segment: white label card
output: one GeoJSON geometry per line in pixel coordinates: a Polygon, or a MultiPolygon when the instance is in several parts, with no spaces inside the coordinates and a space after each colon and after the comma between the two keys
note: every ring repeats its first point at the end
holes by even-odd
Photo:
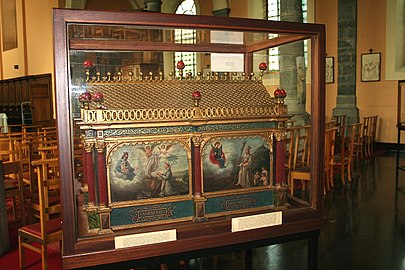
{"type": "Polygon", "coordinates": [[[243,54],[231,53],[228,54],[224,53],[211,53],[211,71],[216,72],[243,72],[244,70],[244,58],[243,54]]]}
{"type": "Polygon", "coordinates": [[[171,230],[167,230],[163,231],[152,232],[136,234],[120,236],[115,237],[115,249],[137,246],[159,243],[173,241],[177,240],[177,233],[175,228],[171,230]]]}
{"type": "Polygon", "coordinates": [[[211,30],[211,43],[231,44],[243,44],[243,32],[222,31],[211,30]]]}
{"type": "Polygon", "coordinates": [[[283,224],[282,223],[282,213],[283,212],[279,211],[278,212],[274,212],[256,215],[247,216],[243,217],[233,218],[231,222],[231,228],[232,232],[236,232],[254,229],[272,226],[279,225],[283,224]]]}

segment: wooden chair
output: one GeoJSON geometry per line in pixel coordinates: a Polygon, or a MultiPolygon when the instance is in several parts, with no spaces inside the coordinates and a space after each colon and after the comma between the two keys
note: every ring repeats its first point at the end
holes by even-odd
{"type": "Polygon", "coordinates": [[[337,130],[335,142],[336,143],[335,150],[337,152],[339,152],[342,146],[342,142],[346,134],[345,135],[346,130],[345,129],[347,121],[346,115],[337,115],[332,118],[336,123],[335,127],[336,126],[340,128],[337,130]]]}
{"type": "Polygon", "coordinates": [[[311,126],[307,125],[296,129],[296,134],[293,136],[295,137],[294,142],[293,160],[292,169],[290,173],[290,191],[291,195],[294,195],[294,180],[301,180],[302,188],[305,189],[305,181],[310,181],[310,138],[311,126]]]}
{"type": "Polygon", "coordinates": [[[12,202],[14,218],[17,219],[17,203],[19,206],[18,212],[21,219],[22,224],[25,224],[25,215],[24,192],[24,186],[22,178],[22,169],[20,159],[15,161],[9,161],[3,162],[3,166],[4,184],[5,188],[6,198],[11,198],[12,202]]]}
{"type": "Polygon", "coordinates": [[[341,141],[339,145],[341,150],[333,154],[333,158],[331,160],[331,169],[330,174],[331,180],[335,174],[339,171],[342,185],[345,185],[345,176],[347,175],[348,182],[352,181],[353,170],[354,148],[354,138],[357,131],[358,134],[359,124],[352,124],[347,127],[347,135],[340,139],[341,141]]]}
{"type": "Polygon", "coordinates": [[[37,209],[39,213],[39,222],[27,225],[19,228],[18,233],[19,255],[20,269],[25,269],[25,249],[28,249],[41,255],[42,269],[47,269],[47,244],[63,240],[62,239],[62,220],[60,216],[61,208],[60,200],[58,204],[51,204],[50,194],[58,190],[60,185],[58,172],[54,170],[58,167],[58,159],[53,159],[51,160],[41,160],[35,162],[36,171],[38,175],[37,179],[38,189],[38,202],[37,209]]]}
{"type": "Polygon", "coordinates": [[[363,152],[365,157],[371,157],[374,155],[375,141],[376,134],[377,130],[377,127],[378,115],[374,115],[376,116],[363,117],[363,152]]]}
{"type": "Polygon", "coordinates": [[[19,206],[19,212],[21,219],[22,223],[25,224],[25,215],[24,192],[23,172],[21,159],[22,157],[20,143],[17,141],[12,142],[12,147],[8,150],[0,150],[1,161],[3,162],[3,167],[4,185],[6,194],[6,198],[12,199],[13,210],[14,218],[17,219],[17,203],[19,206]]]}
{"type": "Polygon", "coordinates": [[[355,160],[357,161],[361,160],[362,156],[361,157],[362,145],[362,139],[363,123],[356,123],[353,131],[354,133],[352,134],[353,144],[353,155],[355,160]]]}
{"type": "Polygon", "coordinates": [[[291,180],[290,178],[291,174],[291,170],[293,169],[294,146],[296,130],[300,128],[298,127],[288,127],[286,131],[286,151],[285,156],[286,154],[286,162],[285,166],[286,172],[286,177],[288,185],[290,185],[291,180]]]}
{"type": "Polygon", "coordinates": [[[53,145],[51,146],[39,146],[38,148],[38,152],[40,159],[44,160],[45,159],[49,159],[58,158],[58,149],[57,145],[53,145]]]}
{"type": "MultiPolygon", "coordinates": [[[[36,182],[28,204],[28,221],[31,223],[38,221],[40,219],[41,211],[39,186],[38,183],[40,177],[49,181],[59,181],[59,166],[57,157],[52,159],[43,159],[32,161],[32,165],[34,169],[35,176],[36,182]]],[[[59,185],[55,184],[47,188],[46,201],[46,206],[50,207],[56,205],[57,207],[60,203],[60,192],[59,185]]]]}
{"type": "Polygon", "coordinates": [[[325,145],[324,153],[325,179],[325,185],[324,192],[326,195],[326,191],[330,191],[331,188],[334,187],[333,176],[334,175],[330,173],[333,169],[332,164],[334,154],[336,135],[338,128],[339,127],[331,127],[333,128],[326,129],[325,132],[325,141],[324,145],[325,145]]]}
{"type": "Polygon", "coordinates": [[[335,127],[337,124],[336,125],[336,120],[335,120],[331,119],[333,120],[327,121],[325,123],[325,130],[331,128],[335,127]]]}

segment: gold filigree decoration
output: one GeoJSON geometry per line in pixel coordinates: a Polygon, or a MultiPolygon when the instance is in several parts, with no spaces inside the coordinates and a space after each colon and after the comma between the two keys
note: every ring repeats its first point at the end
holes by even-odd
{"type": "Polygon", "coordinates": [[[274,135],[276,139],[276,141],[282,141],[286,139],[286,131],[284,130],[280,130],[282,131],[278,131],[274,133],[274,135]]]}

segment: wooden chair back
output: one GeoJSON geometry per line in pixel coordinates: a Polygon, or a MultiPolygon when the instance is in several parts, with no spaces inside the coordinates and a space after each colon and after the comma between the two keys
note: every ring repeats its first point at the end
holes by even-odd
{"type": "Polygon", "coordinates": [[[299,128],[295,129],[293,152],[292,163],[292,168],[290,172],[290,192],[293,196],[295,187],[293,182],[296,180],[301,180],[302,182],[303,189],[305,189],[305,185],[304,181],[310,181],[310,143],[311,125],[306,125],[299,128]]]}
{"type": "Polygon", "coordinates": [[[41,211],[43,206],[51,208],[54,207],[60,207],[60,198],[59,175],[59,169],[58,158],[52,159],[44,159],[32,161],[32,165],[34,169],[36,176],[36,188],[37,192],[31,195],[31,200],[28,207],[28,218],[31,223],[41,218],[41,211]],[[41,202],[41,185],[44,185],[43,190],[45,203],[42,207],[41,202]],[[45,181],[45,183],[41,183],[45,181]]]}
{"type": "Polygon", "coordinates": [[[323,190],[329,191],[334,186],[333,179],[333,161],[335,153],[335,147],[336,143],[335,143],[337,131],[340,127],[334,127],[325,130],[325,144],[324,155],[325,177],[325,189],[323,190]]]}
{"type": "Polygon", "coordinates": [[[363,144],[362,142],[363,148],[363,153],[365,157],[372,157],[374,153],[375,144],[375,140],[377,131],[377,127],[378,115],[373,116],[363,117],[363,134],[362,138],[363,144]]]}
{"type": "Polygon", "coordinates": [[[61,210],[61,203],[51,203],[51,194],[59,190],[60,183],[59,179],[58,162],[57,158],[50,160],[41,160],[33,162],[37,173],[38,197],[38,201],[37,208],[39,212],[39,222],[20,227],[18,231],[19,247],[19,253],[20,269],[25,269],[25,250],[28,249],[41,255],[42,269],[47,269],[47,245],[52,242],[61,241],[62,237],[62,220],[60,216],[61,210]]]}
{"type": "Polygon", "coordinates": [[[348,135],[352,138],[353,142],[352,141],[353,150],[352,148],[353,156],[357,161],[361,159],[361,141],[362,137],[363,123],[354,123],[356,124],[352,124],[352,128],[351,132],[348,132],[348,135]]]}
{"type": "Polygon", "coordinates": [[[311,126],[309,125],[305,125],[295,130],[296,134],[294,136],[294,141],[293,162],[293,169],[296,169],[298,167],[308,166],[310,161],[310,138],[311,126]]]}
{"type": "Polygon", "coordinates": [[[287,182],[289,184],[291,180],[290,179],[290,175],[291,171],[293,168],[294,146],[296,130],[300,128],[298,127],[288,127],[286,131],[286,152],[285,154],[286,158],[286,162],[285,166],[286,170],[287,182]]]}
{"type": "Polygon", "coordinates": [[[2,161],[4,185],[6,197],[12,199],[13,210],[14,218],[17,219],[17,204],[19,205],[18,210],[19,215],[23,224],[25,224],[25,210],[24,191],[23,172],[21,158],[21,149],[17,141],[15,149],[9,150],[0,151],[0,155],[4,155],[7,156],[7,160],[2,161]]]}

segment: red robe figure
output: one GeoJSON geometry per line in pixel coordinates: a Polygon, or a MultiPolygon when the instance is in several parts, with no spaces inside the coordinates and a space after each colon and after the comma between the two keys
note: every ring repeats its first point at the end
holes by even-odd
{"type": "Polygon", "coordinates": [[[226,168],[225,163],[225,155],[222,149],[222,144],[218,141],[214,143],[215,144],[210,146],[212,146],[209,157],[211,162],[219,166],[219,168],[226,168]]]}

